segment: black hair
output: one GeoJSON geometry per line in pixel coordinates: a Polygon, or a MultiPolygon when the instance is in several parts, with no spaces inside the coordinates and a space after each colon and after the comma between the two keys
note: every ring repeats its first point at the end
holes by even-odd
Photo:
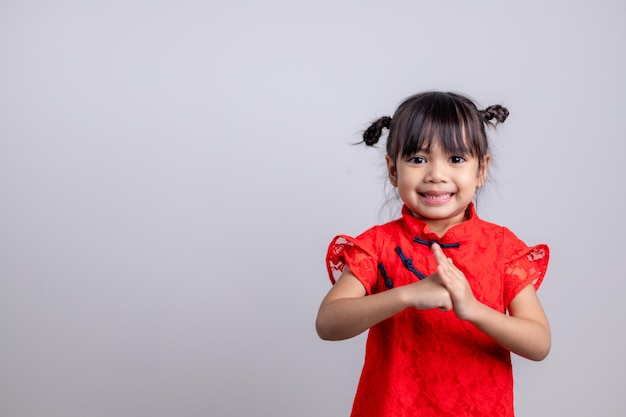
{"type": "Polygon", "coordinates": [[[436,140],[444,152],[476,157],[481,168],[489,149],[485,125],[494,126],[505,121],[509,114],[509,110],[500,105],[492,105],[480,111],[471,99],[459,93],[430,91],[417,94],[407,98],[400,105],[392,117],[384,116],[375,121],[363,132],[363,142],[369,146],[375,145],[380,139],[383,128],[389,129],[386,147],[387,155],[395,161],[398,157],[409,156],[422,149],[428,150],[436,140]]]}

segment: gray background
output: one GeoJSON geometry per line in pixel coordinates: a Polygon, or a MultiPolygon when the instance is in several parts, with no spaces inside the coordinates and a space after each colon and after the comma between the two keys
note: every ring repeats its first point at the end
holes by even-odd
{"type": "Polygon", "coordinates": [[[0,11],[0,417],[237,416],[347,416],[362,362],[364,336],[343,342],[322,342],[313,331],[317,306],[330,286],[323,263],[327,244],[338,233],[356,234],[393,216],[395,207],[386,207],[383,151],[352,146],[371,119],[391,113],[405,96],[428,88],[469,93],[482,107],[499,102],[510,108],[512,117],[492,135],[495,163],[490,186],[479,202],[479,213],[486,219],[507,225],[528,243],[548,242],[552,250],[551,268],[539,293],[553,326],[553,352],[543,363],[515,359],[517,416],[618,416],[626,413],[621,387],[626,373],[624,330],[626,280],[623,274],[624,127],[626,3],[619,1],[442,1],[164,1],[1,1],[0,11]]]}

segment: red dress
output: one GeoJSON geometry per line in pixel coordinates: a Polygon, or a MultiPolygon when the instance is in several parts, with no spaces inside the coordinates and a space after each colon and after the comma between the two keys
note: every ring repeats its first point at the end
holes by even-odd
{"type": "MultiPolygon", "coordinates": [[[[435,417],[454,416],[513,417],[513,377],[509,352],[468,322],[458,319],[452,311],[408,309],[372,327],[368,333],[364,365],[354,401],[352,417],[435,417]]],[[[538,289],[547,268],[550,251],[546,245],[528,246],[506,228],[481,220],[470,204],[467,220],[450,228],[442,238],[431,232],[426,223],[412,216],[406,206],[402,208],[402,217],[386,224],[373,227],[355,238],[343,235],[334,238],[328,249],[327,266],[333,284],[346,264],[363,285],[368,295],[411,283],[435,272],[436,264],[429,245],[435,240],[441,245],[444,252],[465,275],[477,299],[496,310],[504,313],[512,299],[531,282],[538,289]]]]}

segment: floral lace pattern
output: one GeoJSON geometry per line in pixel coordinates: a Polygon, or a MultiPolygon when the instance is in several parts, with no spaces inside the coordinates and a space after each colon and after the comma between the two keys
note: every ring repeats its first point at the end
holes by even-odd
{"type": "MultiPolygon", "coordinates": [[[[469,323],[459,320],[453,313],[434,310],[421,311],[408,309],[372,327],[369,331],[364,365],[354,402],[352,416],[399,416],[406,417],[429,416],[454,416],[513,417],[513,382],[510,353],[469,323]]],[[[404,207],[402,218],[381,226],[375,226],[355,238],[343,235],[336,236],[328,247],[327,270],[333,283],[347,265],[369,294],[389,290],[389,281],[396,287],[414,282],[420,278],[413,269],[427,276],[437,269],[428,242],[436,241],[446,245],[444,251],[465,274],[477,299],[503,313],[511,301],[522,289],[531,284],[538,289],[547,269],[549,250],[546,245],[527,246],[506,228],[480,220],[471,205],[469,220],[451,228],[442,238],[431,232],[425,223],[415,218],[404,207]]]]}

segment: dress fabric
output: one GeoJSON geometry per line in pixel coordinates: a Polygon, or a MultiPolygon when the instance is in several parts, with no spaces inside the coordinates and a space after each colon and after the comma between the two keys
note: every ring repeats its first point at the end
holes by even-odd
{"type": "MultiPolygon", "coordinates": [[[[353,405],[351,417],[399,417],[454,416],[513,417],[513,378],[510,353],[471,324],[457,318],[453,311],[408,309],[372,327],[368,332],[364,364],[353,405]]],[[[346,265],[371,295],[414,282],[435,272],[437,266],[429,246],[434,240],[441,245],[444,252],[465,275],[477,299],[496,310],[505,313],[508,305],[522,289],[531,284],[538,289],[548,266],[549,250],[546,245],[527,246],[508,229],[479,219],[473,205],[469,205],[467,220],[450,228],[441,238],[431,231],[426,223],[414,217],[405,205],[400,219],[371,228],[355,238],[344,235],[336,236],[329,245],[326,262],[331,282],[335,282],[346,265]]]]}

